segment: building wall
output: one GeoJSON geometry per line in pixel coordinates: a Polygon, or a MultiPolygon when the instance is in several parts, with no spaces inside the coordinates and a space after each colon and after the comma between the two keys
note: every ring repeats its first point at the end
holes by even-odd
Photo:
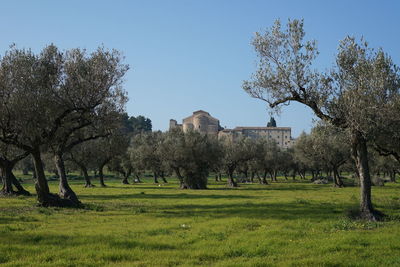
{"type": "Polygon", "coordinates": [[[292,146],[291,128],[287,127],[236,127],[235,129],[229,130],[224,130],[219,132],[218,137],[221,138],[230,138],[231,140],[235,140],[241,137],[248,137],[256,139],[260,138],[264,138],[266,139],[275,141],[278,145],[280,147],[284,148],[288,148],[292,146]]]}
{"type": "Polygon", "coordinates": [[[248,137],[256,139],[261,138],[265,138],[269,140],[273,140],[282,148],[288,148],[292,146],[294,141],[291,137],[291,127],[237,127],[233,129],[222,129],[220,126],[219,120],[213,117],[207,112],[200,110],[193,112],[192,115],[182,120],[182,124],[178,124],[176,120],[170,120],[170,129],[180,127],[185,132],[192,130],[198,131],[204,134],[218,135],[218,138],[228,138],[234,141],[235,140],[241,137],[248,137]]]}

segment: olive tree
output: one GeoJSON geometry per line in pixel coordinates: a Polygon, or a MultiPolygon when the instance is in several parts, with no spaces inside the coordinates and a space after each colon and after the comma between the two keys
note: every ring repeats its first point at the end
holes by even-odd
{"type": "MultiPolygon", "coordinates": [[[[35,185],[39,203],[44,206],[76,206],[76,201],[61,198],[57,195],[50,193],[43,167],[41,155],[51,143],[54,147],[61,144],[55,152],[56,161],[62,168],[62,155],[66,142],[74,132],[91,124],[90,115],[95,115],[124,102],[125,93],[121,87],[122,78],[128,67],[122,64],[119,52],[106,50],[101,48],[89,55],[84,51],[77,49],[64,53],[60,51],[53,45],[49,45],[36,55],[32,51],[13,47],[9,50],[1,60],[0,69],[0,117],[1,141],[7,144],[12,145],[32,155],[35,167],[36,179],[35,185]]],[[[60,182],[60,186],[68,189],[65,180],[60,182]]]]}
{"type": "Polygon", "coordinates": [[[167,169],[165,164],[161,156],[161,145],[163,141],[164,137],[161,132],[144,132],[137,135],[132,139],[132,146],[130,150],[131,157],[133,162],[140,168],[151,171],[153,174],[154,179],[154,183],[159,183],[158,178],[161,177],[165,183],[166,181],[165,177],[165,173],[167,173],[167,169]]]}
{"type": "Polygon", "coordinates": [[[333,171],[333,179],[335,187],[343,187],[344,185],[339,174],[339,168],[348,161],[351,155],[350,150],[350,144],[348,141],[348,137],[342,129],[328,125],[318,125],[313,128],[310,136],[313,147],[317,158],[320,159],[329,170],[333,171]]]}
{"type": "Polygon", "coordinates": [[[253,157],[251,142],[251,139],[245,138],[229,139],[231,138],[222,138],[220,141],[222,145],[222,161],[223,167],[228,177],[227,186],[232,187],[237,187],[238,185],[234,178],[235,171],[240,167],[240,165],[250,161],[253,157]]]}
{"type": "Polygon", "coordinates": [[[243,82],[243,87],[251,96],[266,101],[272,109],[295,100],[311,108],[316,116],[333,125],[347,130],[351,136],[352,152],[360,179],[361,188],[360,193],[360,217],[370,220],[378,220],[381,214],[374,210],[371,199],[371,180],[368,163],[368,157],[367,142],[379,135],[380,123],[377,119],[377,115],[380,111],[390,107],[394,97],[399,94],[399,83],[398,72],[389,56],[380,49],[376,50],[369,48],[367,43],[362,40],[359,44],[353,37],[347,37],[340,43],[335,64],[331,71],[327,73],[320,73],[314,70],[312,65],[318,53],[315,41],[304,41],[305,34],[302,20],[293,20],[288,22],[286,29],[282,29],[280,21],[276,21],[273,27],[262,33],[256,33],[253,41],[253,45],[259,58],[258,68],[251,80],[243,82]]]}
{"type": "MultiPolygon", "coordinates": [[[[116,172],[123,177],[122,184],[129,184],[128,178],[133,174],[136,180],[141,181],[139,176],[141,167],[146,162],[140,162],[142,154],[136,149],[141,147],[140,146],[142,136],[141,134],[147,133],[151,133],[152,129],[152,125],[150,119],[140,115],[136,117],[132,116],[130,118],[126,112],[122,116],[122,126],[120,130],[122,137],[126,139],[127,146],[122,150],[120,154],[115,157],[108,165],[109,169],[116,172]],[[137,153],[131,153],[135,148],[137,153]],[[131,154],[135,156],[131,157],[131,154]]],[[[165,172],[161,170],[160,174],[166,183],[165,172]]]]}
{"type": "Polygon", "coordinates": [[[215,162],[217,162],[221,152],[220,147],[215,141],[212,141],[212,137],[193,131],[185,133],[179,129],[173,129],[166,133],[165,137],[160,147],[160,152],[162,159],[170,169],[174,171],[180,182],[180,187],[183,189],[207,189],[207,180],[209,173],[213,168],[215,162]]]}
{"type": "Polygon", "coordinates": [[[84,187],[88,188],[95,187],[92,183],[89,175],[89,171],[96,169],[96,162],[97,164],[96,154],[98,153],[96,143],[93,139],[92,141],[84,142],[79,144],[75,146],[68,152],[65,159],[71,162],[81,171],[85,181],[84,187]]]}
{"type": "Polygon", "coordinates": [[[306,173],[307,171],[311,172],[312,180],[314,180],[318,177],[320,172],[322,168],[321,160],[320,160],[318,151],[316,151],[312,141],[311,135],[303,132],[296,140],[295,145],[294,143],[293,149],[294,159],[298,166],[298,172],[302,179],[305,179],[306,173]]]}

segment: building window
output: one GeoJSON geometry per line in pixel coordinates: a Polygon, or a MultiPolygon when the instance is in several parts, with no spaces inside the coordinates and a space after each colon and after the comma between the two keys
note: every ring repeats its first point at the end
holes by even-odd
{"type": "Polygon", "coordinates": [[[287,136],[285,136],[285,139],[287,139],[287,136]]]}

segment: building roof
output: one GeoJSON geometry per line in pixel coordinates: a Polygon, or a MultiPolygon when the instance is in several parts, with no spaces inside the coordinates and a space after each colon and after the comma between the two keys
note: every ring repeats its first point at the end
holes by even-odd
{"type": "Polygon", "coordinates": [[[246,127],[238,126],[240,127],[236,127],[231,131],[251,130],[291,130],[291,127],[246,127]]]}
{"type": "Polygon", "coordinates": [[[182,121],[184,121],[193,117],[196,115],[203,114],[208,115],[206,116],[213,120],[217,121],[219,124],[219,120],[216,118],[211,116],[208,112],[201,110],[196,110],[198,111],[194,111],[192,115],[182,119],[182,121]]]}
{"type": "Polygon", "coordinates": [[[198,111],[194,111],[193,114],[204,113],[205,113],[210,116],[211,116],[208,112],[201,110],[196,110],[198,111]]]}

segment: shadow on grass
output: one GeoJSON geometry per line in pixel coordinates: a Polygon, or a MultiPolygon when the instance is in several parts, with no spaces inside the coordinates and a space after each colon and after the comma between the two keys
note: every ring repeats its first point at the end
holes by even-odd
{"type": "Polygon", "coordinates": [[[254,196],[232,195],[206,194],[208,195],[202,194],[201,195],[195,194],[188,194],[184,193],[178,194],[148,194],[150,193],[140,194],[136,193],[134,194],[127,194],[105,195],[84,195],[80,194],[79,197],[82,201],[84,199],[88,200],[93,199],[99,200],[102,199],[106,200],[115,199],[133,200],[144,199],[150,199],[154,200],[161,199],[183,199],[181,200],[188,199],[248,199],[257,198],[254,196]]]}
{"type": "MultiPolygon", "coordinates": [[[[310,201],[302,199],[295,199],[280,203],[253,203],[260,196],[224,195],[213,195],[209,194],[205,195],[185,194],[133,194],[131,195],[111,195],[107,196],[103,195],[89,195],[81,196],[81,200],[87,198],[87,202],[91,199],[101,200],[104,199],[120,199],[129,200],[131,204],[127,206],[125,204],[124,209],[131,207],[137,209],[137,205],[138,201],[147,199],[156,201],[154,203],[164,203],[168,199],[184,200],[189,199],[194,201],[198,199],[195,204],[183,204],[169,205],[158,204],[157,207],[149,206],[146,212],[150,212],[154,217],[175,218],[189,218],[193,217],[216,218],[230,218],[237,217],[241,218],[260,219],[295,220],[300,220],[304,219],[316,221],[329,220],[345,215],[346,211],[353,208],[353,203],[348,204],[310,201]],[[202,204],[201,199],[216,199],[208,204],[202,204]],[[236,200],[231,203],[218,203],[218,200],[229,201],[229,199],[236,200]]],[[[131,213],[125,210],[119,215],[124,216],[131,213]]]]}
{"type": "Polygon", "coordinates": [[[304,184],[305,183],[300,184],[296,184],[276,183],[271,183],[266,185],[254,184],[242,184],[240,188],[241,190],[245,190],[266,191],[314,191],[318,190],[322,188],[330,187],[332,187],[328,185],[324,185],[304,184]]]}
{"type": "Polygon", "coordinates": [[[155,216],[161,217],[176,218],[197,216],[195,217],[202,217],[223,218],[234,217],[258,219],[298,220],[304,219],[320,221],[323,220],[329,220],[342,214],[347,210],[352,207],[351,204],[347,205],[342,205],[326,203],[300,203],[296,201],[286,203],[275,203],[261,204],[255,203],[231,204],[209,205],[201,205],[197,204],[193,205],[176,205],[167,207],[155,216]]]}

